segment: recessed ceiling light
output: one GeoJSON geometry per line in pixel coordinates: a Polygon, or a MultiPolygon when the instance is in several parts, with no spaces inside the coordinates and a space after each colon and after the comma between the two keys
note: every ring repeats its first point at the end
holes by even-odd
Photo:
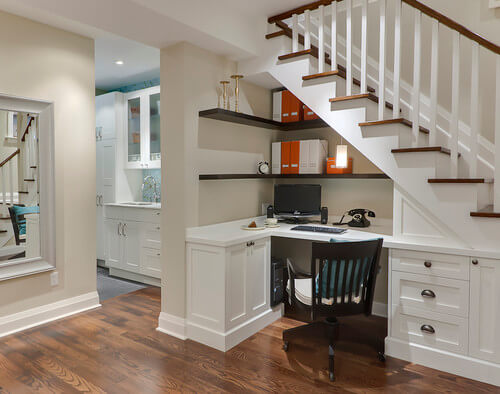
{"type": "Polygon", "coordinates": [[[121,60],[118,60],[114,62],[116,63],[114,64],[118,65],[122,65],[125,63],[121,60]]]}

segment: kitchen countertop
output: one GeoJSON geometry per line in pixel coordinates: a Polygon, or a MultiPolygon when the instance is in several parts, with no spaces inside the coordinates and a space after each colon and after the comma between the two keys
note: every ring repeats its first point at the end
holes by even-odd
{"type": "Polygon", "coordinates": [[[157,209],[155,210],[161,209],[161,203],[141,204],[134,203],[128,202],[122,202],[118,203],[107,203],[103,206],[118,207],[134,208],[147,209],[157,209]]]}

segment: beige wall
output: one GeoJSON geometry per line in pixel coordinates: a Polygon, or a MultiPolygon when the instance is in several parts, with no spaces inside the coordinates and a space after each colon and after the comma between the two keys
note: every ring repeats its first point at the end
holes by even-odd
{"type": "Polygon", "coordinates": [[[0,282],[0,317],[96,290],[96,280],[95,263],[96,259],[95,234],[95,177],[94,49],[93,40],[5,13],[0,12],[0,89],[2,93],[54,102],[55,131],[56,227],[56,257],[59,285],[51,287],[48,273],[0,282]]]}

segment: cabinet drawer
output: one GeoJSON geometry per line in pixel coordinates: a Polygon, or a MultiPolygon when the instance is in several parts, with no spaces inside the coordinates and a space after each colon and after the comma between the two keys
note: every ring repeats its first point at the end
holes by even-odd
{"type": "Polygon", "coordinates": [[[159,251],[154,249],[146,248],[141,248],[141,259],[140,274],[156,278],[161,279],[161,255],[159,251]]]}
{"type": "Polygon", "coordinates": [[[391,258],[392,270],[399,271],[436,276],[447,278],[469,280],[469,258],[465,256],[452,255],[413,251],[392,249],[391,254],[391,258]]]}
{"type": "Polygon", "coordinates": [[[406,341],[456,353],[462,354],[466,354],[468,349],[468,320],[465,318],[433,312],[423,311],[415,308],[405,307],[398,305],[392,305],[392,320],[391,335],[396,338],[406,341]]]}
{"type": "Polygon", "coordinates": [[[114,206],[105,206],[105,217],[118,220],[129,221],[145,222],[150,223],[160,223],[160,216],[161,212],[159,209],[143,208],[120,207],[114,206]]]}
{"type": "Polygon", "coordinates": [[[392,274],[392,303],[404,307],[409,307],[464,317],[468,317],[469,293],[469,282],[460,280],[442,278],[429,275],[424,275],[394,271],[392,274]]]}
{"type": "Polygon", "coordinates": [[[142,225],[142,232],[141,247],[149,248],[157,250],[161,250],[161,239],[160,224],[144,223],[142,225]]]}

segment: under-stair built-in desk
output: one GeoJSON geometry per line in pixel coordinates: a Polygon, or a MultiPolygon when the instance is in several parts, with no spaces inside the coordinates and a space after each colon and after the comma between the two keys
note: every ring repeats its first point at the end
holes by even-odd
{"type": "Polygon", "coordinates": [[[281,317],[282,306],[270,307],[270,282],[271,238],[294,240],[328,241],[332,238],[350,240],[362,240],[382,237],[389,256],[388,279],[388,331],[386,339],[386,354],[395,357],[467,377],[500,385],[500,342],[495,339],[500,329],[500,251],[482,252],[469,249],[433,246],[404,242],[392,237],[392,221],[376,218],[368,229],[350,229],[342,235],[292,231],[293,225],[280,223],[280,228],[251,231],[241,229],[241,225],[247,225],[253,220],[264,223],[265,217],[255,218],[186,229],[187,307],[184,333],[186,337],[222,351],[228,350],[281,317]]]}

